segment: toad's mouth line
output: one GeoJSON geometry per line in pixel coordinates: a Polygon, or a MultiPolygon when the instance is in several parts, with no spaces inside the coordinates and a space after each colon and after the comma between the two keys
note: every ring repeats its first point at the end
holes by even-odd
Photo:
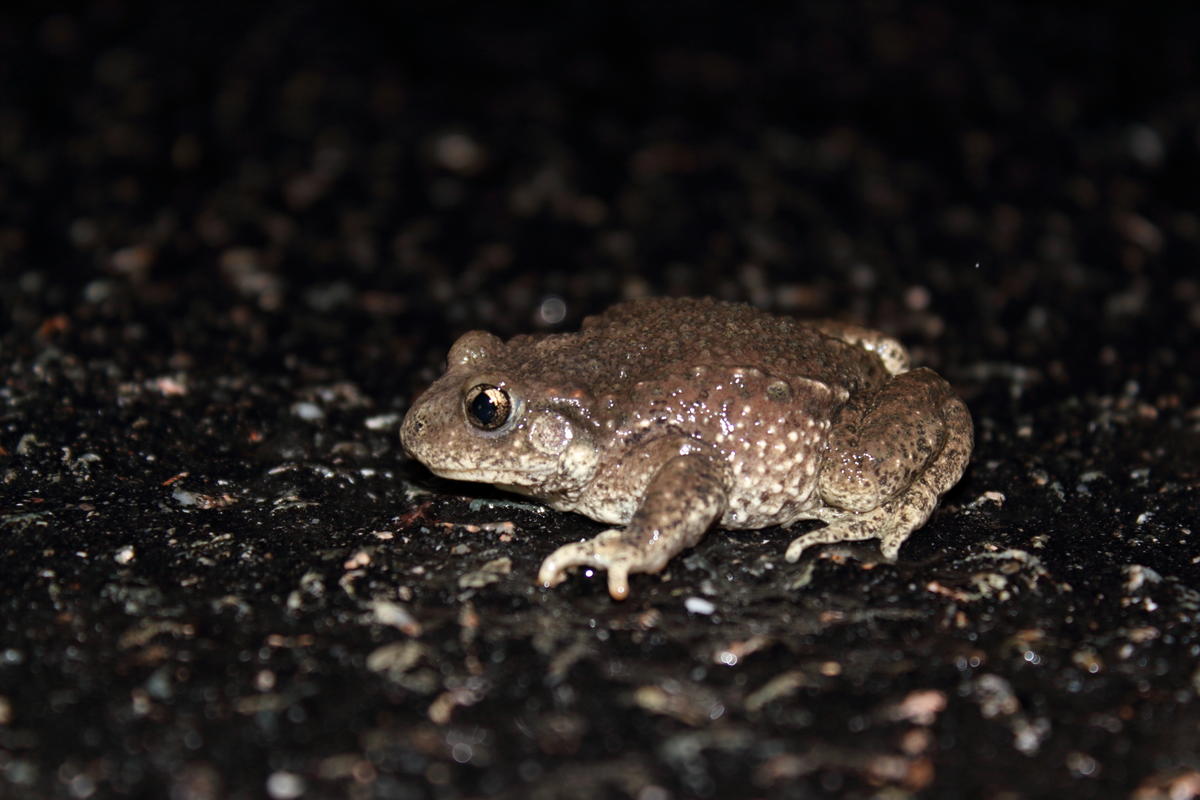
{"type": "Polygon", "coordinates": [[[536,482],[539,477],[537,473],[523,473],[503,472],[499,470],[430,467],[430,471],[440,477],[447,479],[467,482],[492,484],[501,489],[516,492],[528,491],[528,485],[536,482]],[[514,478],[529,482],[520,484],[511,483],[514,478]]]}

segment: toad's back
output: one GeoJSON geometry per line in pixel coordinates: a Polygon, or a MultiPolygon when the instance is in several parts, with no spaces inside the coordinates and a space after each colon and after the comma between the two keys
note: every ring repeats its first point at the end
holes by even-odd
{"type": "Polygon", "coordinates": [[[636,384],[677,376],[695,368],[755,368],[771,378],[804,377],[853,393],[887,379],[888,372],[877,355],[826,334],[817,327],[792,318],[771,315],[748,306],[723,303],[709,299],[657,298],[624,302],[599,315],[585,318],[581,332],[516,337],[509,342],[509,352],[523,360],[522,369],[552,384],[571,384],[588,387],[594,394],[626,395],[636,384]]]}

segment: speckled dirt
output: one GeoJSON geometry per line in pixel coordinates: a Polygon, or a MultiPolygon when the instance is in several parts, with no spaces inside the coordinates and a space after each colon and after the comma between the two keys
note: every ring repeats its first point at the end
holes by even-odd
{"type": "Polygon", "coordinates": [[[560,4],[532,10],[285,3],[241,6],[105,1],[72,13],[6,12],[0,23],[0,784],[2,798],[222,798],[721,797],[1200,797],[1200,277],[1198,13],[1144,3],[1120,12],[999,2],[969,12],[952,3],[769,4],[739,15],[724,5],[560,4]],[[502,334],[569,327],[619,298],[684,293],[747,300],[780,313],[834,316],[888,330],[957,387],[973,411],[978,439],[971,469],[892,565],[865,548],[830,547],[787,565],[785,530],[712,533],[659,577],[637,576],[631,601],[614,604],[599,577],[578,577],[550,592],[532,586],[541,557],[601,527],[481,488],[438,481],[401,454],[395,429],[458,333],[480,326],[502,334]]]}

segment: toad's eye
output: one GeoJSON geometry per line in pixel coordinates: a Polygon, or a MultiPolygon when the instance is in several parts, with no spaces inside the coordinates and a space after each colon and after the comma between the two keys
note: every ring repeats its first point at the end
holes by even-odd
{"type": "Polygon", "coordinates": [[[510,417],[512,410],[512,401],[507,391],[490,384],[479,384],[468,390],[463,398],[467,418],[471,424],[482,430],[490,431],[501,427],[510,417]]]}

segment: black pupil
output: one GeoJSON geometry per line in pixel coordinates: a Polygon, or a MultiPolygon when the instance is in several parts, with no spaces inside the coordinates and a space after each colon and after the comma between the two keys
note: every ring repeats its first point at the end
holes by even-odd
{"type": "Polygon", "coordinates": [[[491,425],[496,418],[498,413],[498,408],[496,404],[490,396],[488,391],[480,391],[470,405],[470,410],[473,416],[483,425],[491,425]]]}

